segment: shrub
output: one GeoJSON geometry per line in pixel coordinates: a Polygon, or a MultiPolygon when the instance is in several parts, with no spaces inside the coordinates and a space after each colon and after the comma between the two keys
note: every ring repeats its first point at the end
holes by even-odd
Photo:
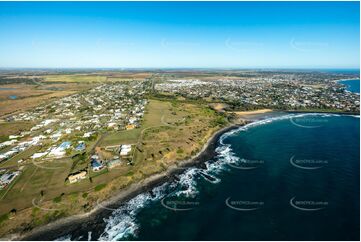
{"type": "Polygon", "coordinates": [[[184,152],[183,149],[179,148],[178,148],[176,152],[178,154],[182,154],[184,152]]]}
{"type": "Polygon", "coordinates": [[[95,191],[99,191],[103,189],[104,187],[105,189],[106,184],[101,184],[97,185],[94,189],[95,191]]]}
{"type": "Polygon", "coordinates": [[[62,196],[58,196],[58,197],[53,198],[53,202],[56,203],[57,203],[61,202],[62,198],[62,196]]]}
{"type": "Polygon", "coordinates": [[[1,215],[0,218],[0,224],[7,220],[9,218],[9,214],[6,213],[6,214],[1,215]]]}

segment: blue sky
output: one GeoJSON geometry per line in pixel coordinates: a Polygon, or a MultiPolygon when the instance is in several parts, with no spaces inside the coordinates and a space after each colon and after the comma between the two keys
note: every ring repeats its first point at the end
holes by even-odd
{"type": "Polygon", "coordinates": [[[94,67],[125,68],[178,67],[246,68],[358,68],[360,59],[359,2],[0,2],[0,67],[52,67],[56,68],[69,67],[79,68],[94,67]]]}

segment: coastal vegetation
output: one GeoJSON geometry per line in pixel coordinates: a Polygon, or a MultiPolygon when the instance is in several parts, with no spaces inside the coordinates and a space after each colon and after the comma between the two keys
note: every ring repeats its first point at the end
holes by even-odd
{"type": "MultiPolygon", "coordinates": [[[[179,161],[190,158],[199,151],[215,131],[228,124],[223,114],[214,111],[207,105],[200,105],[195,103],[172,100],[162,100],[150,99],[145,111],[145,115],[140,127],[130,130],[106,132],[97,144],[102,151],[109,146],[118,146],[126,143],[134,146],[132,154],[129,158],[131,165],[124,163],[113,169],[104,169],[98,172],[90,172],[90,177],[75,184],[64,183],[70,170],[89,169],[86,163],[82,162],[88,158],[84,153],[50,161],[27,163],[23,168],[21,175],[6,194],[1,190],[0,195],[0,214],[8,214],[11,209],[16,208],[18,212],[9,222],[0,226],[0,233],[19,232],[16,228],[22,230],[25,226],[15,226],[21,224],[27,224],[26,228],[32,228],[67,215],[86,212],[93,208],[97,203],[111,197],[114,191],[119,191],[150,176],[166,170],[170,165],[176,165],[179,161]],[[38,208],[35,212],[31,212],[34,206],[38,208]],[[61,211],[55,215],[53,211],[61,211]]],[[[0,164],[0,168],[11,164],[6,162],[0,164]]]]}
{"type": "Polygon", "coordinates": [[[356,94],[344,93],[343,87],[333,81],[321,85],[317,75],[296,74],[302,84],[287,81],[288,73],[276,73],[274,78],[281,78],[270,82],[263,81],[264,76],[271,76],[275,73],[248,73],[243,76],[239,73],[206,73],[184,72],[180,73],[128,72],[103,72],[95,73],[85,72],[81,73],[48,73],[40,75],[30,84],[26,81],[20,84],[18,77],[14,83],[3,84],[0,94],[0,113],[3,119],[0,123],[0,138],[3,145],[0,150],[3,155],[0,165],[0,175],[12,172],[17,175],[4,189],[0,189],[0,236],[12,233],[21,233],[63,217],[89,212],[100,203],[136,184],[140,184],[148,178],[153,177],[194,158],[217,131],[250,115],[273,111],[322,112],[351,112],[359,109],[359,105],[353,101],[356,94]],[[71,144],[73,148],[64,148],[60,156],[48,156],[49,152],[71,144]],[[330,101],[332,96],[341,100],[336,106],[330,101]],[[257,88],[253,89],[253,82],[243,81],[242,78],[252,78],[257,88]],[[185,76],[191,80],[171,80],[185,76]],[[8,95],[16,95],[18,99],[8,99],[8,95]],[[34,154],[46,156],[34,159],[34,154]],[[34,145],[21,146],[29,142],[34,145]],[[283,93],[288,99],[281,99],[283,93]],[[122,155],[122,148],[128,150],[122,155]],[[80,176],[75,180],[70,180],[75,176],[80,176]],[[323,88],[328,92],[319,92],[323,88]]]}

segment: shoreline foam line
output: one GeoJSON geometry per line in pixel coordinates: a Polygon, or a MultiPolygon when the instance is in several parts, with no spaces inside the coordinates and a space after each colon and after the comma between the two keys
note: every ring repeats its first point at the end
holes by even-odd
{"type": "MultiPolygon", "coordinates": [[[[348,116],[357,118],[361,117],[358,115],[354,115],[327,113],[305,113],[294,113],[263,119],[253,121],[244,125],[232,125],[219,130],[205,143],[201,151],[192,158],[178,162],[182,165],[176,166],[170,166],[167,171],[147,178],[140,183],[132,185],[106,201],[104,201],[102,206],[110,206],[113,204],[121,202],[128,202],[140,195],[147,195],[146,192],[152,191],[166,184],[174,174],[184,174],[190,170],[196,170],[200,168],[194,167],[200,163],[204,163],[207,170],[211,172],[218,169],[222,165],[236,162],[238,158],[232,156],[233,153],[228,144],[224,144],[225,138],[248,129],[280,120],[284,120],[292,118],[297,118],[311,116],[331,117],[342,116],[348,116]],[[224,160],[216,164],[208,162],[211,157],[224,160]],[[219,147],[216,145],[218,141],[222,145],[219,147]],[[219,150],[223,147],[227,150],[219,150]],[[227,157],[231,154],[232,157],[227,157]]],[[[36,228],[27,234],[21,235],[16,235],[10,239],[20,239],[33,240],[32,237],[42,237],[42,234],[57,230],[63,232],[59,237],[67,236],[63,234],[66,229],[61,229],[65,226],[69,226],[68,230],[74,226],[74,223],[81,223],[81,221],[89,219],[94,215],[101,213],[102,207],[97,205],[94,209],[87,213],[80,214],[67,217],[46,225],[36,228]]],[[[124,236],[134,231],[137,225],[133,223],[133,227],[123,233],[124,236]]],[[[113,237],[108,235],[102,234],[99,239],[103,239],[113,237]]],[[[122,236],[118,235],[112,239],[122,238],[122,236]]],[[[189,189],[193,189],[195,184],[191,184],[189,189]]],[[[193,191],[188,194],[192,194],[195,191],[193,191]]],[[[185,195],[187,192],[183,192],[185,195]]]]}
{"type": "MultiPolygon", "coordinates": [[[[309,116],[322,116],[320,117],[341,116],[331,114],[329,115],[314,113],[308,114],[289,114],[257,121],[248,124],[237,129],[226,132],[220,137],[220,143],[216,148],[217,155],[215,156],[213,161],[205,161],[206,168],[191,167],[184,171],[180,176],[178,182],[170,182],[155,188],[151,191],[156,194],[157,194],[155,198],[150,197],[148,193],[138,195],[138,196],[130,201],[136,200],[141,197],[144,198],[141,203],[137,203],[137,206],[132,209],[129,213],[123,214],[120,212],[114,212],[109,218],[105,219],[107,225],[99,239],[100,240],[112,240],[127,239],[127,236],[137,237],[136,230],[140,228],[140,224],[137,224],[136,217],[139,210],[147,206],[150,202],[159,201],[163,198],[168,196],[166,186],[173,186],[173,188],[180,185],[180,186],[188,188],[184,190],[179,190],[175,192],[175,196],[179,197],[180,196],[187,198],[194,198],[199,192],[197,186],[198,182],[197,178],[200,176],[207,181],[214,184],[218,183],[222,180],[216,176],[232,167],[232,165],[242,160],[241,158],[236,156],[232,149],[230,144],[226,144],[223,142],[225,138],[245,130],[262,125],[271,123],[276,121],[309,116]],[[209,180],[207,176],[211,177],[215,180],[209,180]]],[[[123,208],[119,208],[119,211],[123,211],[123,208]]]]}
{"type": "Polygon", "coordinates": [[[103,212],[107,212],[102,207],[129,201],[130,200],[140,194],[147,192],[156,187],[170,180],[174,175],[183,173],[185,168],[193,167],[208,160],[208,158],[213,156],[215,148],[220,136],[224,133],[241,126],[241,124],[231,124],[231,125],[223,128],[215,132],[208,140],[197,154],[186,160],[180,161],[177,163],[180,165],[173,165],[168,167],[168,169],[164,172],[156,174],[144,179],[142,182],[133,184],[126,188],[120,191],[115,195],[101,203],[101,206],[94,207],[91,211],[62,218],[53,222],[35,228],[31,231],[20,234],[11,234],[1,239],[7,240],[46,240],[46,233],[54,234],[59,233],[59,237],[66,235],[68,230],[70,232],[74,226],[79,225],[88,220],[90,220],[103,212]]]}

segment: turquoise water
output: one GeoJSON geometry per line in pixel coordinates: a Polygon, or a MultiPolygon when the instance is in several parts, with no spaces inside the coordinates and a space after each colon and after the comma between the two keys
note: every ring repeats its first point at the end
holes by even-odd
{"type": "Polygon", "coordinates": [[[343,80],[345,81],[341,81],[339,82],[346,85],[346,89],[351,92],[360,93],[360,80],[343,80]]]}
{"type": "Polygon", "coordinates": [[[188,168],[174,181],[166,183],[119,206],[107,215],[71,228],[72,232],[57,239],[91,240],[359,240],[359,202],[360,136],[360,119],[356,116],[345,116],[322,114],[289,114],[255,122],[237,130],[226,133],[220,139],[216,151],[217,155],[206,163],[206,168],[188,168]]]}

